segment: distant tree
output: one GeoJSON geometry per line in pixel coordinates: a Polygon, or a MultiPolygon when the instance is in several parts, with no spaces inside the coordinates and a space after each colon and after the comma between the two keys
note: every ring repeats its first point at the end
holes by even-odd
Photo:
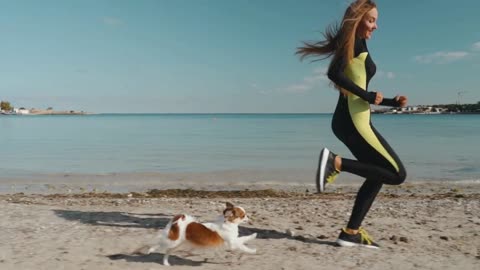
{"type": "Polygon", "coordinates": [[[10,103],[6,101],[1,101],[0,104],[0,109],[4,111],[11,111],[13,109],[10,103]]]}
{"type": "Polygon", "coordinates": [[[48,107],[47,110],[53,110],[53,108],[52,107],[48,107]]]}

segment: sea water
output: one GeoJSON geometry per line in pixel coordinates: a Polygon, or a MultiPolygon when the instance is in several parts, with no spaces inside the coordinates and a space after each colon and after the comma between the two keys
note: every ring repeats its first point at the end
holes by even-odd
{"type": "MultiPolygon", "coordinates": [[[[344,157],[352,157],[349,151],[331,132],[331,114],[98,114],[94,115],[56,116],[0,116],[0,170],[2,178],[41,174],[57,174],[74,173],[78,174],[211,172],[230,170],[316,170],[320,149],[325,146],[344,157]]],[[[389,143],[404,163],[409,179],[480,180],[480,148],[479,144],[480,124],[480,115],[375,115],[371,117],[375,127],[389,143]]]]}

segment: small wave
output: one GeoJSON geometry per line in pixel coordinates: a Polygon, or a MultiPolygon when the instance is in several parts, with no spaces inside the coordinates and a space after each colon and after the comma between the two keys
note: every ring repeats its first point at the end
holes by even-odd
{"type": "Polygon", "coordinates": [[[448,171],[451,173],[469,173],[473,172],[480,171],[478,168],[471,166],[465,166],[467,167],[456,168],[458,169],[452,169],[448,171]]]}
{"type": "Polygon", "coordinates": [[[475,179],[476,178],[472,179],[469,179],[455,180],[455,183],[464,184],[480,184],[480,179],[475,179]]]}

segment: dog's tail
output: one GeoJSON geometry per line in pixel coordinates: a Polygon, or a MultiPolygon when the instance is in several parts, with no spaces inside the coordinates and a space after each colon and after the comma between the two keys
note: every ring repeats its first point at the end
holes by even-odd
{"type": "Polygon", "coordinates": [[[164,253],[168,247],[167,246],[167,239],[165,234],[163,230],[157,235],[157,236],[152,239],[148,240],[146,244],[136,249],[132,252],[132,254],[137,255],[144,255],[152,253],[156,251],[161,252],[159,253],[164,253]]]}

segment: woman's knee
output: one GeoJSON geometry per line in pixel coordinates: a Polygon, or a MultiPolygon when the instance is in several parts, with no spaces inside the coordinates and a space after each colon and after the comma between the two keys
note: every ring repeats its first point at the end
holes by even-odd
{"type": "Polygon", "coordinates": [[[402,184],[405,181],[406,177],[406,172],[403,170],[402,170],[396,175],[397,176],[393,178],[391,182],[391,185],[398,185],[402,184]]]}

